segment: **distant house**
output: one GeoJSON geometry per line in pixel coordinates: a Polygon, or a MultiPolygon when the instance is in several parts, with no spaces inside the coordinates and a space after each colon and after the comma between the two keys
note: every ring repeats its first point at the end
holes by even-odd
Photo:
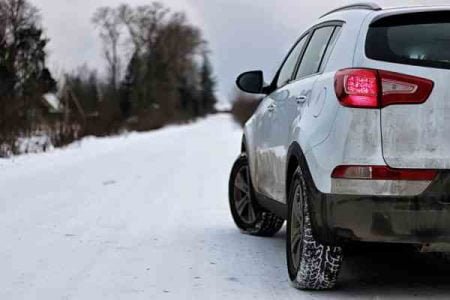
{"type": "Polygon", "coordinates": [[[64,112],[64,109],[61,101],[56,94],[52,93],[48,93],[43,95],[42,99],[43,104],[48,108],[48,113],[56,114],[60,114],[64,112]]]}
{"type": "Polygon", "coordinates": [[[53,119],[60,117],[60,121],[66,124],[73,123],[74,121],[84,123],[89,115],[86,114],[80,102],[68,86],[66,85],[62,92],[58,95],[54,93],[48,93],[43,95],[42,97],[43,113],[48,117],[53,115],[53,119]]]}
{"type": "Polygon", "coordinates": [[[38,114],[35,116],[41,119],[40,125],[40,129],[50,134],[54,146],[63,145],[76,139],[78,139],[81,134],[83,126],[85,123],[85,115],[77,99],[69,89],[65,88],[60,94],[50,93],[44,94],[41,99],[38,114]]]}

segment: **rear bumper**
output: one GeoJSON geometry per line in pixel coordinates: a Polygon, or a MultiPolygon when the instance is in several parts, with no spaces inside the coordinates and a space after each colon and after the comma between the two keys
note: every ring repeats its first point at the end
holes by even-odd
{"type": "Polygon", "coordinates": [[[315,233],[320,240],[327,244],[339,243],[345,240],[351,240],[373,242],[385,242],[419,244],[450,243],[450,173],[446,172],[440,174],[436,180],[419,196],[403,196],[345,195],[323,194],[315,190],[310,203],[314,229],[315,233]]]}

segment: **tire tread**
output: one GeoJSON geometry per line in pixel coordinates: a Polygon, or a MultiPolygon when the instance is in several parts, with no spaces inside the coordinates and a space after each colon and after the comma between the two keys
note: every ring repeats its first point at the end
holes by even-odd
{"type": "Polygon", "coordinates": [[[297,169],[293,178],[298,179],[301,186],[302,194],[304,201],[303,205],[304,223],[303,246],[300,267],[296,276],[292,283],[296,288],[304,290],[327,290],[335,287],[341,267],[343,259],[343,251],[341,247],[324,245],[315,239],[312,228],[308,202],[308,191],[305,179],[300,168],[297,169]]]}

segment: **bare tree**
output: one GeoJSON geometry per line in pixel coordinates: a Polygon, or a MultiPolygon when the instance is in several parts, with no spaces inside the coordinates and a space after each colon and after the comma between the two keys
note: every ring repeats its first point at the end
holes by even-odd
{"type": "Polygon", "coordinates": [[[141,54],[147,48],[152,47],[157,37],[158,32],[163,25],[166,18],[171,11],[159,2],[154,2],[149,5],[140,6],[133,8],[126,4],[121,5],[118,9],[118,13],[123,23],[126,27],[132,42],[134,49],[132,49],[132,53],[137,52],[141,54]]]}
{"type": "Polygon", "coordinates": [[[120,79],[121,71],[120,46],[120,42],[123,31],[122,28],[123,24],[116,9],[108,7],[100,7],[93,16],[93,23],[100,29],[100,36],[104,45],[104,55],[108,64],[110,85],[115,89],[118,87],[118,83],[120,79]]]}
{"type": "Polygon", "coordinates": [[[119,99],[114,103],[119,106],[123,117],[128,119],[135,116],[149,125],[144,127],[153,128],[155,123],[159,124],[176,120],[189,118],[211,112],[215,101],[214,92],[215,83],[212,77],[212,70],[207,57],[208,53],[204,51],[206,44],[203,40],[200,30],[190,24],[183,13],[172,12],[164,5],[158,2],[153,2],[148,5],[140,6],[130,6],[126,4],[112,8],[102,8],[97,11],[94,21],[100,29],[105,48],[106,57],[109,64],[109,72],[114,83],[117,83],[119,75],[112,66],[120,59],[111,59],[114,53],[119,55],[118,47],[128,50],[120,53],[122,61],[126,63],[125,73],[121,80],[120,88],[113,93],[114,97],[107,96],[111,99],[119,99]],[[159,119],[154,122],[150,119],[159,119]]]}

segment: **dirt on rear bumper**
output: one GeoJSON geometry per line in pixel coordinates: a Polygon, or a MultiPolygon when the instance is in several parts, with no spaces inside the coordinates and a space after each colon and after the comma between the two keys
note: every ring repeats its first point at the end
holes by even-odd
{"type": "Polygon", "coordinates": [[[330,244],[340,243],[344,240],[351,240],[373,242],[384,242],[417,244],[450,243],[450,172],[442,172],[423,194],[414,197],[342,195],[321,194],[316,190],[311,204],[315,234],[324,242],[330,244]]]}

